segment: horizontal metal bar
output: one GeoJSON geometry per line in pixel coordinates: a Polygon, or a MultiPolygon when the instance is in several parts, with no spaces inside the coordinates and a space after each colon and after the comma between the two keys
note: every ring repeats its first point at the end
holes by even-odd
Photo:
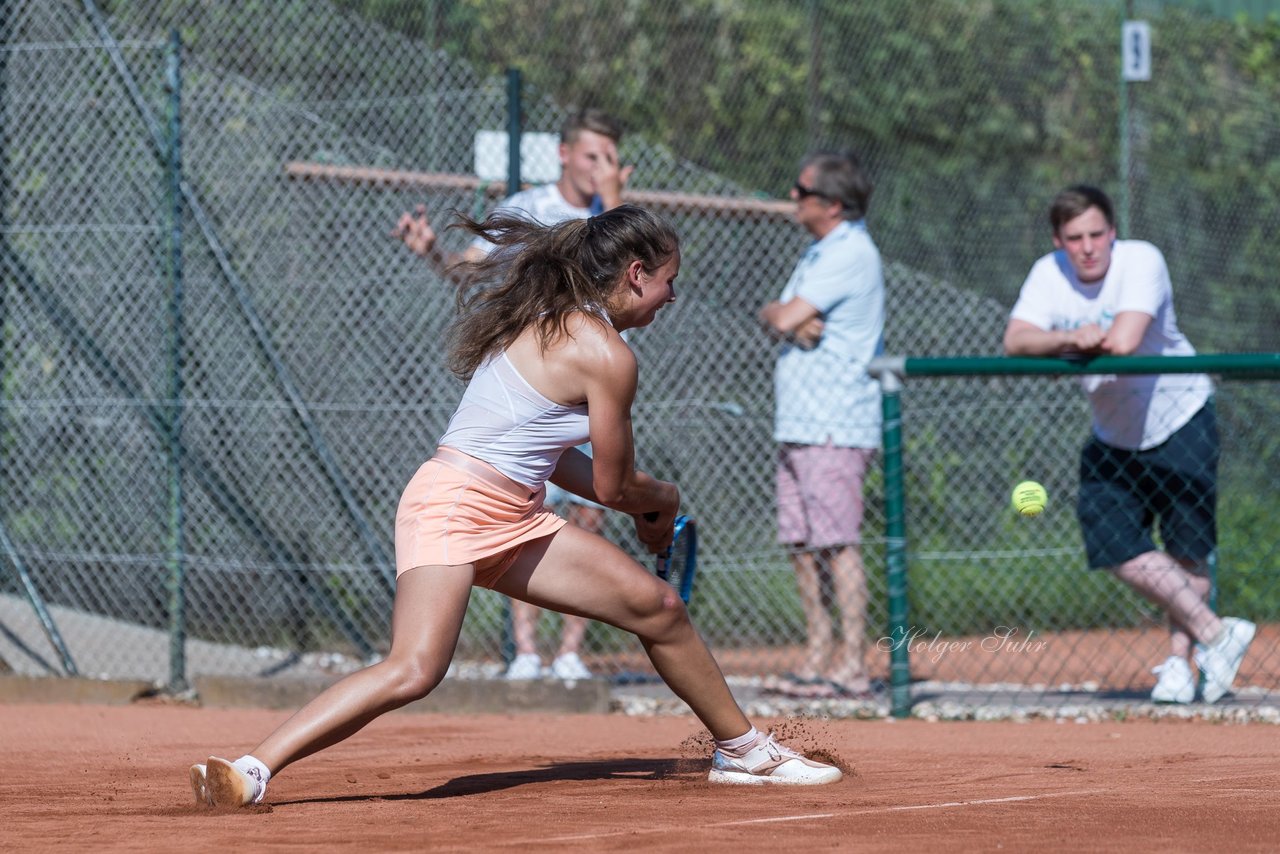
{"type": "Polygon", "coordinates": [[[1280,353],[1224,353],[1187,356],[1099,356],[1083,358],[966,356],[946,357],[880,357],[872,361],[868,369],[873,376],[892,374],[905,377],[938,376],[998,376],[1120,374],[1213,373],[1228,376],[1262,376],[1280,379],[1280,353]]]}

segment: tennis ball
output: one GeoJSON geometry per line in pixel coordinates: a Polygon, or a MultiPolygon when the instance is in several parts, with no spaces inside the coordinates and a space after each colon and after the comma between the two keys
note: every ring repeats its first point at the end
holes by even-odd
{"type": "Polygon", "coordinates": [[[1024,481],[1017,484],[1012,491],[1011,499],[1013,508],[1023,516],[1031,517],[1039,515],[1044,509],[1047,503],[1047,493],[1042,485],[1034,481],[1024,481]]]}

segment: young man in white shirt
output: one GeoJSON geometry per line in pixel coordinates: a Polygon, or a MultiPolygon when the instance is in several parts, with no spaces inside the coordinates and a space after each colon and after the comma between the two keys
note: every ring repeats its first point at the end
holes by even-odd
{"type": "MultiPolygon", "coordinates": [[[[1190,703],[1195,697],[1195,682],[1189,662],[1194,659],[1205,679],[1203,699],[1211,704],[1228,692],[1257,627],[1247,620],[1219,616],[1207,605],[1211,585],[1206,566],[1216,547],[1216,486],[1219,445],[1209,376],[1201,374],[1085,376],[1082,381],[1092,409],[1092,433],[1081,454],[1081,483],[1077,510],[1091,568],[1105,568],[1167,612],[1171,627],[1170,657],[1154,671],[1159,677],[1151,698],[1158,702],[1190,703]],[[1158,518],[1163,548],[1157,548],[1151,531],[1158,518]]],[[[1005,353],[1018,356],[1109,355],[1193,355],[1196,351],[1177,328],[1169,275],[1162,253],[1149,242],[1116,239],[1112,202],[1101,190],[1080,184],[1060,193],[1049,208],[1055,251],[1039,259],[1027,277],[1004,334],[1005,353]]]]}
{"type": "MultiPolygon", "coordinates": [[[[622,193],[633,167],[619,165],[618,148],[623,128],[614,118],[597,109],[587,109],[571,115],[561,126],[559,153],[562,170],[557,182],[523,189],[504,199],[494,211],[511,212],[546,226],[572,219],[584,219],[622,204],[622,193]]],[[[559,651],[546,669],[537,650],[537,623],[541,609],[516,599],[511,600],[515,655],[506,672],[507,679],[524,680],[549,676],[569,682],[592,677],[579,655],[588,623],[580,617],[564,614],[559,651]]],[[[477,237],[459,256],[446,257],[437,246],[437,236],[426,215],[425,206],[419,205],[413,214],[405,213],[400,218],[392,235],[404,242],[409,249],[430,262],[445,277],[458,262],[479,261],[493,249],[492,245],[477,237]]],[[[595,534],[604,528],[604,507],[549,484],[545,504],[562,507],[569,521],[595,534]]],[[[579,448],[590,454],[590,444],[579,448]]]]}

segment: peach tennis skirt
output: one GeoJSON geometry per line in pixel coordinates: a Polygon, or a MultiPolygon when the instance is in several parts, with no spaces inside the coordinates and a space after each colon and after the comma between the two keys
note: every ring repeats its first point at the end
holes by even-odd
{"type": "Polygon", "coordinates": [[[542,506],[546,487],[534,490],[507,477],[486,462],[444,445],[412,477],[400,498],[395,525],[396,576],[418,566],[476,564],[476,585],[491,588],[510,567],[526,543],[556,533],[568,522],[542,506]]]}

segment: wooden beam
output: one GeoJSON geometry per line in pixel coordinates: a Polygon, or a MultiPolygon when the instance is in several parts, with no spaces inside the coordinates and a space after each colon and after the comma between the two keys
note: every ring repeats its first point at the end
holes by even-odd
{"type": "MultiPolygon", "coordinates": [[[[289,160],[283,167],[289,179],[373,185],[392,189],[407,188],[481,192],[496,199],[507,196],[505,181],[485,181],[474,175],[447,173],[435,173],[356,166],[341,166],[289,160]]],[[[789,201],[743,197],[689,194],[659,191],[627,190],[624,195],[624,201],[644,206],[674,210],[696,210],[732,214],[785,218],[791,217],[795,209],[794,203],[789,201]]]]}

